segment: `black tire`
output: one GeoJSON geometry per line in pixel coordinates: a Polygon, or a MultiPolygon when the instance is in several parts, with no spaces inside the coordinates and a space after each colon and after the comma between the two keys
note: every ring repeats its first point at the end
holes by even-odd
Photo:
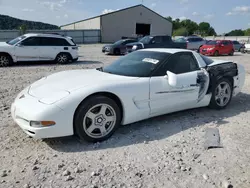
{"type": "Polygon", "coordinates": [[[13,65],[13,61],[11,57],[9,56],[11,55],[5,54],[0,54],[0,67],[7,67],[13,65]]]}
{"type": "Polygon", "coordinates": [[[214,56],[218,56],[219,55],[219,51],[217,49],[214,53],[214,56]]]}
{"type": "MultiPolygon", "coordinates": [[[[104,96],[94,96],[87,99],[87,100],[80,104],[75,114],[74,121],[74,129],[77,136],[82,140],[84,140],[90,142],[100,142],[106,140],[111,137],[116,130],[119,126],[121,121],[121,111],[119,107],[114,100],[104,96]],[[101,111],[98,112],[100,113],[95,113],[92,111],[90,112],[91,108],[95,108],[92,110],[98,110],[99,107],[95,107],[95,106],[103,104],[105,105],[103,106],[108,106],[105,112],[109,112],[110,106],[114,112],[113,113],[114,116],[105,116],[107,115],[101,117],[101,111]],[[101,132],[101,128],[103,128],[104,126],[105,131],[108,129],[107,134],[103,136],[101,132]],[[111,122],[105,121],[109,117],[115,117],[115,120],[111,122]],[[87,113],[92,114],[92,116],[95,121],[93,121],[88,117],[87,113]],[[95,127],[91,132],[88,132],[88,130],[92,125],[95,127]],[[99,122],[99,118],[101,118],[103,122],[99,122]],[[112,127],[110,128],[109,128],[110,125],[112,127]],[[103,123],[104,121],[104,125],[103,127],[103,123]],[[89,126],[86,124],[90,124],[89,126]],[[108,126],[108,127],[107,129],[106,126],[108,126]],[[99,136],[94,136],[97,135],[99,136]]],[[[110,113],[112,115],[111,110],[110,113]]]]}
{"type": "Polygon", "coordinates": [[[114,48],[114,55],[120,55],[120,49],[116,48],[115,50],[114,48]]]}
{"type": "Polygon", "coordinates": [[[69,63],[70,59],[70,58],[69,54],[65,53],[59,53],[56,58],[55,61],[57,64],[65,64],[69,63]]]}
{"type": "Polygon", "coordinates": [[[232,50],[229,54],[229,56],[233,56],[234,54],[234,50],[232,50]]]}
{"type": "Polygon", "coordinates": [[[212,95],[211,100],[209,106],[210,108],[215,109],[223,109],[228,106],[231,101],[233,92],[233,89],[232,84],[233,84],[230,80],[226,78],[221,78],[223,79],[218,80],[212,91],[212,95]],[[230,93],[226,93],[230,96],[229,97],[225,103],[224,105],[219,105],[218,102],[218,98],[216,101],[217,92],[218,90],[217,89],[220,84],[224,84],[222,83],[227,83],[230,88],[230,93]]]}

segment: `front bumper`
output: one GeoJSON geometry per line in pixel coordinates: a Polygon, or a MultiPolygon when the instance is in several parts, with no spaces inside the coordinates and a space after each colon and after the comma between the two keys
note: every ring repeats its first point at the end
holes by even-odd
{"type": "Polygon", "coordinates": [[[207,55],[210,56],[214,54],[216,52],[214,50],[200,49],[200,52],[199,53],[203,55],[207,55]]]}
{"type": "Polygon", "coordinates": [[[36,98],[31,96],[25,92],[26,93],[22,93],[26,96],[20,99],[18,97],[11,106],[11,114],[14,121],[26,134],[34,138],[40,139],[43,138],[48,138],[61,137],[73,135],[73,117],[68,117],[68,114],[63,110],[55,105],[48,105],[40,103],[36,98]],[[35,128],[30,126],[30,121],[54,121],[57,123],[52,126],[35,128]]]}

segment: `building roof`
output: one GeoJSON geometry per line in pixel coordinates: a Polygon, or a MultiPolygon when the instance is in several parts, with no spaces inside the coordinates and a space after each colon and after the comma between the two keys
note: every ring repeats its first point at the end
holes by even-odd
{"type": "Polygon", "coordinates": [[[129,7],[119,10],[115,11],[105,14],[100,15],[93,17],[78,21],[64,25],[60,26],[61,27],[67,26],[70,25],[81,22],[89,20],[100,17],[116,13],[126,10],[138,7],[143,7],[149,10],[157,15],[170,22],[171,23],[173,22],[169,20],[156,12],[147,7],[142,4],[139,4],[134,6],[129,7]]]}

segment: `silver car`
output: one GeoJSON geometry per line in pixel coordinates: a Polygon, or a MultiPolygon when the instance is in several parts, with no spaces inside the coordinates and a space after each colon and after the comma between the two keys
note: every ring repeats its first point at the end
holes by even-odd
{"type": "Polygon", "coordinates": [[[232,41],[233,43],[234,49],[236,52],[240,52],[242,47],[243,47],[243,44],[239,43],[241,42],[236,41],[232,41]]]}
{"type": "Polygon", "coordinates": [[[198,51],[201,46],[205,44],[206,44],[206,40],[205,40],[202,38],[198,36],[189,36],[185,37],[182,37],[175,40],[175,42],[187,42],[187,49],[192,50],[196,50],[198,51]]]}

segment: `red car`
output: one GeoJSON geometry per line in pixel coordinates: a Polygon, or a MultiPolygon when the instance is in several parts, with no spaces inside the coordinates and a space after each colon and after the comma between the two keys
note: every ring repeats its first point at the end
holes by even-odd
{"type": "Polygon", "coordinates": [[[210,40],[212,41],[208,41],[207,43],[200,47],[199,52],[200,53],[203,55],[213,55],[215,56],[227,54],[232,56],[234,53],[234,47],[232,41],[228,40],[210,40]]]}

